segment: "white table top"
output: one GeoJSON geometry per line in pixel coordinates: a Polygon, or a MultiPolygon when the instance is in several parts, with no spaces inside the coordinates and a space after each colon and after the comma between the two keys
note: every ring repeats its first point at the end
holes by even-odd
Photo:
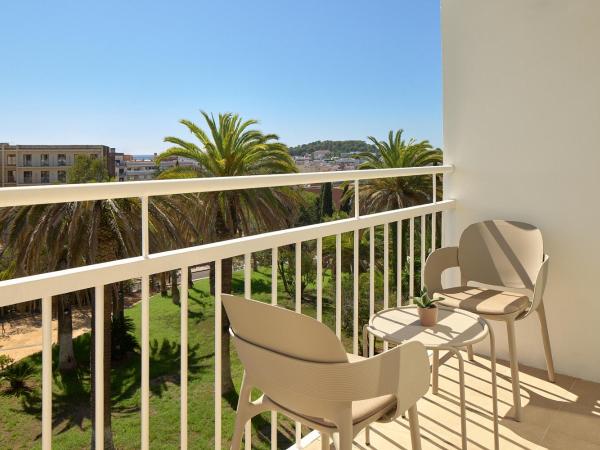
{"type": "Polygon", "coordinates": [[[457,348],[476,343],[488,336],[488,327],[485,321],[477,315],[460,309],[438,306],[438,323],[432,327],[424,327],[420,323],[416,305],[411,305],[398,308],[393,308],[381,311],[372,316],[368,326],[370,333],[388,342],[399,344],[411,341],[421,342],[427,349],[457,348]]]}

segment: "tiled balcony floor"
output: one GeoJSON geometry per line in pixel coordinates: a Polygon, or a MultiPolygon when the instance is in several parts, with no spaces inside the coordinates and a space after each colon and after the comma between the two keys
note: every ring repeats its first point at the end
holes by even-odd
{"type": "MultiPolygon", "coordinates": [[[[557,375],[557,383],[548,383],[545,371],[521,366],[521,390],[523,410],[522,421],[518,423],[511,419],[512,398],[509,365],[504,361],[499,361],[498,371],[500,449],[537,449],[600,450],[600,385],[563,375],[557,375]]],[[[440,370],[440,388],[438,396],[430,392],[418,404],[423,449],[460,449],[460,427],[457,361],[452,357],[440,370]]],[[[491,386],[488,360],[477,356],[474,363],[465,362],[466,380],[468,448],[477,449],[493,449],[491,411],[491,386]]],[[[365,446],[363,433],[359,434],[354,441],[354,449],[377,449],[394,450],[411,448],[407,420],[400,418],[394,422],[375,425],[371,435],[371,447],[365,446]]],[[[312,450],[321,450],[321,444],[318,440],[308,447],[312,450]]]]}

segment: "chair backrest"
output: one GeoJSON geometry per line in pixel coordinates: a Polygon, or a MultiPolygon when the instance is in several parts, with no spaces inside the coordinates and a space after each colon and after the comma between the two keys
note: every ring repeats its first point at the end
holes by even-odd
{"type": "Polygon", "coordinates": [[[333,363],[348,362],[347,354],[337,336],[325,325],[307,316],[264,303],[231,295],[223,294],[222,299],[235,335],[252,344],[290,357],[313,362],[326,362],[333,363]]]}
{"type": "Polygon", "coordinates": [[[489,220],[469,225],[461,236],[459,244],[458,259],[463,283],[474,282],[495,286],[500,286],[511,288],[533,290],[536,278],[544,258],[544,253],[542,235],[540,230],[532,225],[520,222],[501,220],[489,220]]]}
{"type": "Polygon", "coordinates": [[[341,343],[333,332],[326,326],[312,318],[281,308],[236,296],[222,294],[222,300],[231,324],[234,345],[245,370],[245,379],[252,387],[260,390],[274,402],[289,410],[301,415],[335,420],[341,410],[348,410],[354,401],[392,394],[396,396],[398,413],[408,408],[427,391],[429,384],[429,362],[424,346],[417,342],[410,342],[371,358],[350,363],[341,343]]]}

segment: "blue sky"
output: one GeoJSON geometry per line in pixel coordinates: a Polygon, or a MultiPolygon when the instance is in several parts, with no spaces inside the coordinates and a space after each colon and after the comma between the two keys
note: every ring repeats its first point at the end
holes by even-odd
{"type": "Polygon", "coordinates": [[[383,138],[390,129],[404,128],[407,135],[441,144],[441,51],[439,21],[439,0],[350,0],[160,1],[47,1],[25,0],[3,2],[0,31],[0,141],[15,144],[105,144],[130,153],[153,153],[167,148],[162,141],[165,135],[188,136],[177,120],[184,118],[200,121],[199,109],[217,113],[231,111],[259,120],[262,131],[277,133],[288,146],[324,139],[364,139],[368,134],[383,138]]]}

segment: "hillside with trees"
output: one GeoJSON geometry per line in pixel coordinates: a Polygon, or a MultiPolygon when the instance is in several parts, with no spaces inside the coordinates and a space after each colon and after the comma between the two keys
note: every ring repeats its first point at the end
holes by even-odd
{"type": "Polygon", "coordinates": [[[376,152],[376,147],[361,140],[351,140],[335,141],[328,140],[324,141],[317,141],[288,148],[292,156],[298,156],[306,154],[312,154],[316,151],[323,150],[328,150],[331,152],[331,156],[339,156],[344,153],[357,152],[376,152]]]}

